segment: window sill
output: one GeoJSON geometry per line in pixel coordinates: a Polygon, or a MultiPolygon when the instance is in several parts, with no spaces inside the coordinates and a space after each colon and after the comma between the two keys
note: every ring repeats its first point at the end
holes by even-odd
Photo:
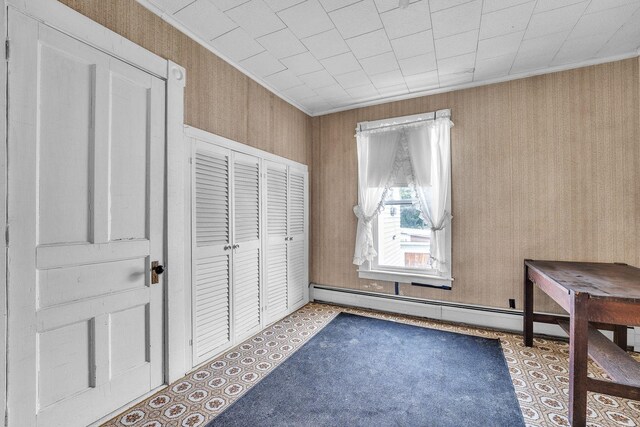
{"type": "Polygon", "coordinates": [[[436,286],[445,289],[451,289],[451,286],[454,279],[450,277],[448,278],[439,276],[423,274],[416,274],[396,272],[373,270],[358,270],[359,277],[364,279],[389,281],[403,283],[412,283],[436,286]]]}

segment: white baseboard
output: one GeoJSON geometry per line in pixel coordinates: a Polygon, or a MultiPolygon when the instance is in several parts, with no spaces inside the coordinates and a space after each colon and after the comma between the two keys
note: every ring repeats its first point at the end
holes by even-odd
{"type": "MultiPolygon", "coordinates": [[[[523,323],[522,312],[515,310],[499,309],[481,306],[460,304],[385,294],[319,285],[311,283],[310,288],[310,301],[324,302],[388,312],[396,313],[445,321],[522,333],[523,323]]],[[[534,322],[534,333],[567,338],[567,335],[558,325],[534,322]]],[[[640,328],[628,328],[628,345],[633,346],[635,351],[640,351],[640,328]]],[[[602,331],[605,335],[612,339],[612,331],[602,331]]]]}

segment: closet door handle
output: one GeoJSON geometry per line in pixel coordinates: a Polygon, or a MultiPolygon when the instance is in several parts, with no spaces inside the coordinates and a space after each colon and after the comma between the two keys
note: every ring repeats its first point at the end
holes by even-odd
{"type": "Polygon", "coordinates": [[[289,241],[293,241],[293,237],[289,237],[289,241]]]}
{"type": "Polygon", "coordinates": [[[225,245],[223,248],[225,251],[230,249],[233,247],[230,245],[225,245]]]}
{"type": "Polygon", "coordinates": [[[234,244],[233,247],[233,249],[235,249],[239,248],[239,244],[234,244]]]}

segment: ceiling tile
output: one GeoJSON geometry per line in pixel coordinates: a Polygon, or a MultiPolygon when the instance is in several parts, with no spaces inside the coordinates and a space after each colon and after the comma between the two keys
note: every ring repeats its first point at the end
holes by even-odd
{"type": "Polygon", "coordinates": [[[438,59],[442,59],[454,56],[458,56],[466,53],[475,52],[478,45],[478,30],[473,30],[468,32],[462,33],[447,37],[435,40],[436,56],[438,59]]]}
{"type": "Polygon", "coordinates": [[[482,15],[480,31],[480,39],[485,39],[501,35],[524,30],[526,29],[532,14],[536,1],[526,3],[482,15]]]}
{"type": "Polygon", "coordinates": [[[393,52],[389,52],[383,54],[367,58],[360,60],[360,63],[367,74],[372,75],[394,70],[399,68],[399,66],[394,53],[393,52]]]}
{"type": "Polygon", "coordinates": [[[389,39],[394,39],[416,33],[431,29],[431,23],[429,7],[429,3],[425,0],[408,5],[410,6],[406,8],[397,8],[384,13],[380,15],[389,39]]]}
{"type": "Polygon", "coordinates": [[[354,55],[359,59],[381,54],[392,50],[390,42],[384,30],[378,30],[372,32],[348,39],[346,41],[354,55]]]}
{"type": "Polygon", "coordinates": [[[485,59],[510,54],[514,54],[517,52],[522,40],[525,31],[515,33],[507,34],[489,39],[481,40],[478,42],[477,59],[485,59]]]}
{"type": "Polygon", "coordinates": [[[301,40],[317,59],[322,59],[348,52],[350,51],[349,47],[336,29],[333,29],[301,40]]]}
{"type": "Polygon", "coordinates": [[[210,0],[216,7],[222,11],[225,11],[231,9],[249,1],[251,0],[210,0]]]}
{"type": "Polygon", "coordinates": [[[327,58],[320,61],[328,72],[335,76],[335,75],[342,74],[360,69],[361,67],[359,63],[350,51],[343,54],[338,55],[327,58]]]}
{"type": "Polygon", "coordinates": [[[303,82],[299,79],[289,70],[283,70],[283,71],[273,74],[264,78],[266,82],[277,90],[281,91],[293,87],[303,84],[303,82]]]}
{"type": "Polygon", "coordinates": [[[211,40],[237,27],[235,23],[227,17],[223,13],[207,0],[197,0],[184,8],[174,15],[175,18],[196,34],[206,40],[211,40]]]}
{"type": "Polygon", "coordinates": [[[601,34],[578,39],[566,40],[551,63],[552,66],[587,60],[596,56],[596,54],[605,44],[610,36],[601,34]]]}
{"type": "Polygon", "coordinates": [[[470,0],[429,0],[431,12],[436,12],[441,10],[450,8],[466,3],[470,2],[470,0]]]}
{"type": "Polygon", "coordinates": [[[298,78],[308,86],[313,89],[317,89],[336,84],[336,81],[330,73],[323,69],[318,71],[298,76],[298,78]]]}
{"type": "Polygon", "coordinates": [[[284,65],[269,53],[265,51],[264,52],[257,54],[240,62],[241,66],[250,71],[257,76],[262,77],[270,75],[285,69],[284,65]]]}
{"type": "Polygon", "coordinates": [[[252,0],[226,12],[227,16],[233,20],[254,38],[277,31],[285,27],[284,23],[278,17],[267,5],[263,0],[252,0]]]}
{"type": "Polygon", "coordinates": [[[482,0],[475,0],[470,2],[436,12],[432,12],[431,16],[433,25],[434,37],[436,39],[480,28],[480,24],[482,4],[482,0]]]}
{"type": "Polygon", "coordinates": [[[500,77],[508,75],[515,57],[515,53],[510,54],[482,60],[477,59],[473,76],[474,81],[481,81],[500,77]]]}
{"type": "Polygon", "coordinates": [[[473,54],[468,54],[441,60],[438,61],[438,70],[440,76],[450,74],[459,74],[463,73],[465,74],[470,73],[471,75],[475,64],[475,53],[471,53],[473,54]]]}
{"type": "MultiPolygon", "coordinates": [[[[508,8],[525,3],[530,2],[532,0],[484,0],[483,9],[483,13],[488,13],[503,9],[508,8]]],[[[577,1],[583,1],[579,0],[577,1]]]]}
{"type": "Polygon", "coordinates": [[[305,85],[301,85],[299,86],[295,86],[291,88],[284,90],[283,93],[284,95],[292,98],[297,100],[306,98],[311,97],[317,96],[316,92],[305,85]]]}
{"type": "Polygon", "coordinates": [[[546,12],[538,13],[533,13],[525,34],[525,39],[531,38],[535,38],[550,34],[572,29],[586,8],[587,4],[585,2],[576,4],[551,10],[546,12]]]}
{"type": "Polygon", "coordinates": [[[344,38],[350,38],[382,28],[382,23],[373,0],[362,0],[362,1],[339,9],[328,14],[336,27],[344,38]]]}
{"type": "Polygon", "coordinates": [[[567,6],[576,4],[581,3],[589,3],[589,0],[538,0],[535,8],[533,13],[538,13],[560,8],[567,6]]]}
{"type": "Polygon", "coordinates": [[[424,73],[430,71],[436,70],[436,61],[435,54],[436,53],[432,52],[427,54],[399,60],[399,64],[403,74],[406,77],[411,75],[424,73]]]}
{"type": "Polygon", "coordinates": [[[406,94],[410,91],[407,86],[404,82],[401,84],[392,86],[388,86],[381,88],[377,88],[380,95],[386,97],[398,96],[406,94]]]}
{"type": "Polygon", "coordinates": [[[462,74],[454,74],[440,75],[439,77],[440,87],[446,87],[468,83],[473,82],[473,73],[464,73],[462,74]]]}
{"type": "Polygon", "coordinates": [[[357,100],[371,99],[378,96],[379,94],[376,88],[370,83],[360,86],[349,88],[345,91],[351,96],[357,100]]]}
{"type": "Polygon", "coordinates": [[[273,11],[278,12],[282,10],[303,2],[306,0],[264,0],[265,2],[273,11]]]}
{"type": "Polygon", "coordinates": [[[519,48],[518,57],[531,56],[539,57],[551,54],[552,58],[560,48],[566,39],[569,32],[565,30],[565,32],[556,33],[537,38],[523,40],[519,48]]]}
{"type": "Polygon", "coordinates": [[[330,98],[349,97],[349,96],[344,89],[340,85],[336,83],[337,84],[326,87],[322,88],[321,95],[322,96],[326,99],[330,98]]]}
{"type": "Polygon", "coordinates": [[[439,87],[439,79],[437,71],[431,71],[429,72],[416,74],[409,76],[405,76],[405,81],[408,88],[412,92],[431,89],[439,87]]]}
{"type": "Polygon", "coordinates": [[[372,84],[369,78],[365,72],[361,70],[351,72],[335,76],[335,78],[342,87],[346,89],[367,84],[372,84]]]}
{"type": "Polygon", "coordinates": [[[211,41],[211,44],[230,59],[234,61],[240,61],[263,51],[263,47],[260,45],[241,28],[236,28],[211,41]]]}
{"type": "Polygon", "coordinates": [[[291,56],[300,53],[305,52],[307,49],[291,31],[287,29],[283,29],[267,35],[266,35],[257,39],[258,42],[268,51],[277,58],[281,58],[291,56]]]}
{"type": "Polygon", "coordinates": [[[515,59],[511,69],[510,74],[518,74],[538,70],[547,67],[552,60],[555,55],[555,52],[551,53],[548,53],[537,56],[521,56],[518,54],[515,59]]]}
{"type": "Polygon", "coordinates": [[[151,0],[151,2],[157,6],[162,10],[170,14],[173,14],[190,4],[195,0],[151,0]]]}
{"type": "Polygon", "coordinates": [[[426,31],[395,39],[391,41],[392,46],[398,60],[428,53],[434,51],[434,43],[432,34],[432,30],[426,31]]]}
{"type": "Polygon", "coordinates": [[[308,52],[303,53],[299,54],[293,56],[281,59],[282,63],[295,74],[298,75],[304,74],[316,71],[323,69],[322,65],[318,62],[312,54],[308,52]]]}
{"type": "Polygon", "coordinates": [[[378,74],[371,76],[371,80],[374,85],[378,89],[392,86],[396,86],[400,84],[404,85],[404,78],[402,73],[400,69],[378,74]]]}
{"type": "Polygon", "coordinates": [[[568,39],[582,38],[592,36],[598,34],[607,35],[609,37],[613,36],[622,26],[632,16],[634,12],[640,8],[640,3],[631,3],[615,8],[605,10],[583,15],[570,33],[568,39]]]}
{"type": "Polygon", "coordinates": [[[320,2],[324,9],[328,12],[344,7],[357,2],[361,0],[320,0],[320,2]]]}
{"type": "MultiPolygon", "coordinates": [[[[378,11],[381,13],[387,12],[388,11],[399,7],[399,1],[397,0],[374,0],[378,11]]],[[[426,0],[411,0],[410,3],[414,3],[420,1],[428,1],[426,0]]]]}
{"type": "Polygon", "coordinates": [[[614,55],[618,55],[628,53],[637,52],[640,47],[640,9],[631,18],[622,28],[620,28],[598,53],[599,57],[614,55]]]}
{"type": "Polygon", "coordinates": [[[629,4],[636,4],[640,6],[640,0],[592,0],[587,8],[586,13],[591,13],[596,12],[629,4]]]}
{"type": "Polygon", "coordinates": [[[304,38],[332,29],[334,26],[331,20],[317,0],[308,0],[304,2],[278,12],[278,15],[291,30],[294,34],[300,38],[304,38]]]}

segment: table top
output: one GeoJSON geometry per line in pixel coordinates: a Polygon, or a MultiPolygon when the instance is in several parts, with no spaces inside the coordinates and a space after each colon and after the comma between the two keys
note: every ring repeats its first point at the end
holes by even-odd
{"type": "Polygon", "coordinates": [[[571,292],[579,292],[589,294],[591,298],[630,300],[640,303],[640,268],[635,267],[624,264],[580,262],[525,260],[525,265],[538,271],[564,288],[571,292]]]}

